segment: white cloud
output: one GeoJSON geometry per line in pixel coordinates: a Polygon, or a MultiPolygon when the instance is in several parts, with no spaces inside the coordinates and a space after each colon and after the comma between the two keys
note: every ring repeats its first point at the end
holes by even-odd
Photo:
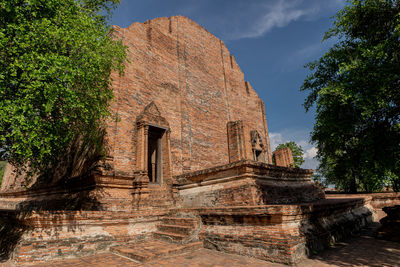
{"type": "MultiPolygon", "coordinates": [[[[237,28],[238,30],[228,34],[228,39],[254,38],[263,36],[275,28],[281,28],[285,27],[291,23],[300,20],[313,21],[325,16],[331,16],[337,12],[341,8],[345,7],[346,0],[331,0],[327,1],[315,0],[276,0],[274,1],[260,1],[256,1],[257,4],[251,5],[256,8],[245,10],[240,10],[240,12],[245,12],[248,23],[242,20],[239,21],[244,25],[237,28]]],[[[317,44],[315,47],[310,47],[311,50],[315,49],[320,50],[317,44]]],[[[304,51],[311,54],[313,51],[304,51]]],[[[231,24],[233,27],[238,25],[231,24]]]]}
{"type": "Polygon", "coordinates": [[[318,152],[317,148],[313,147],[309,148],[311,149],[307,149],[304,153],[304,159],[313,159],[317,154],[317,150],[318,152]]]}
{"type": "Polygon", "coordinates": [[[275,4],[267,7],[266,13],[254,23],[252,27],[246,32],[244,32],[240,35],[237,36],[237,39],[244,38],[248,38],[259,37],[270,31],[274,28],[278,28],[283,27],[289,24],[290,22],[295,21],[306,14],[306,10],[298,9],[294,8],[296,2],[290,2],[282,0],[275,2],[275,4]]]}
{"type": "Polygon", "coordinates": [[[282,143],[283,143],[283,139],[281,134],[279,133],[269,133],[270,143],[270,145],[273,152],[277,146],[282,143]]]}
{"type": "Polygon", "coordinates": [[[262,36],[270,31],[275,28],[281,28],[286,26],[290,23],[294,21],[298,20],[303,17],[317,12],[317,8],[302,8],[298,5],[303,1],[284,0],[280,0],[274,2],[270,4],[260,6],[260,8],[264,9],[262,16],[258,17],[255,21],[246,28],[232,36],[232,39],[253,38],[262,36]]]}
{"type": "Polygon", "coordinates": [[[344,6],[344,0],[330,0],[326,1],[316,0],[254,0],[250,1],[234,0],[224,1],[223,4],[215,5],[215,0],[184,0],[175,13],[187,16],[204,26],[211,32],[225,41],[234,40],[245,38],[255,38],[260,37],[277,28],[282,28],[294,22],[304,20],[309,21],[313,21],[323,17],[330,17],[340,8],[344,6]]]}

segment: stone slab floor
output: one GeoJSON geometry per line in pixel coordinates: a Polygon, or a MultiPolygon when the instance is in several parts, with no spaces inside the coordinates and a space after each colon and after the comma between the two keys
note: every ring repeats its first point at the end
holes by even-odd
{"type": "MultiPolygon", "coordinates": [[[[139,264],[126,258],[107,252],[75,259],[71,259],[51,262],[47,262],[35,265],[29,265],[34,267],[45,266],[52,266],[56,267],[67,266],[91,267],[96,266],[103,267],[126,266],[152,266],[213,267],[237,267],[241,266],[282,267],[287,265],[277,264],[237,255],[232,255],[206,249],[201,249],[196,251],[167,258],[150,261],[145,264],[139,264]]],[[[334,247],[323,252],[309,259],[304,260],[297,265],[300,267],[316,267],[339,266],[377,266],[381,267],[386,266],[400,266],[400,243],[393,242],[375,239],[372,235],[372,228],[365,230],[360,236],[338,244],[334,247]]],[[[0,263],[0,267],[7,267],[12,265],[6,263],[0,263]]]]}

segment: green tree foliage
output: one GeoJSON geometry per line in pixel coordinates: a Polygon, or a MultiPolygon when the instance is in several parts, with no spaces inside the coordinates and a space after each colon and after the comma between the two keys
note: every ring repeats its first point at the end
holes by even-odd
{"type": "Polygon", "coordinates": [[[304,162],[304,157],[303,159],[304,152],[301,146],[292,141],[281,144],[280,144],[276,147],[275,151],[276,150],[287,147],[291,149],[293,157],[294,163],[294,167],[299,168],[304,162]]]}
{"type": "Polygon", "coordinates": [[[98,156],[102,150],[102,132],[104,122],[109,113],[108,107],[113,96],[111,86],[110,72],[115,71],[122,73],[125,57],[125,48],[120,41],[113,39],[108,21],[111,9],[120,1],[112,0],[0,0],[0,157],[22,170],[38,174],[45,174],[67,161],[77,163],[77,156],[98,156]]]}
{"type": "Polygon", "coordinates": [[[307,65],[312,72],[304,81],[301,90],[310,92],[304,103],[307,112],[314,104],[316,108],[316,121],[311,139],[317,145],[320,164],[318,171],[326,178],[328,183],[332,183],[342,190],[353,192],[358,190],[369,191],[380,190],[388,180],[395,190],[399,191],[400,159],[400,16],[400,1],[380,0],[353,0],[335,16],[333,27],[326,33],[324,39],[335,38],[338,42],[326,54],[317,61],[307,65]]]}

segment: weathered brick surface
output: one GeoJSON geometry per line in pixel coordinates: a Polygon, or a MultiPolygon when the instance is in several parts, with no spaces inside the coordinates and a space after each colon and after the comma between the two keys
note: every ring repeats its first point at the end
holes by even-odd
{"type": "Polygon", "coordinates": [[[286,147],[274,151],[273,154],[274,159],[277,166],[288,167],[294,167],[294,162],[292,152],[290,148],[286,147]]]}
{"type": "Polygon", "coordinates": [[[275,262],[294,264],[313,252],[320,251],[334,243],[357,233],[371,221],[371,213],[363,199],[336,199],[334,200],[322,200],[312,204],[292,205],[275,205],[234,207],[202,208],[179,210],[179,212],[190,212],[198,214],[202,219],[202,229],[199,236],[203,241],[206,248],[253,257],[275,262]]]}
{"type": "Polygon", "coordinates": [[[332,193],[327,192],[326,197],[331,199],[338,198],[362,198],[371,205],[371,209],[373,212],[373,219],[375,222],[379,222],[379,220],[386,216],[386,215],[382,208],[396,205],[400,205],[400,193],[390,192],[382,193],[358,194],[354,194],[332,193]]]}
{"type": "MultiPolygon", "coordinates": [[[[16,214],[21,224],[32,228],[24,231],[14,252],[14,260],[21,263],[47,260],[57,258],[81,256],[102,251],[112,246],[148,237],[161,223],[169,225],[186,225],[186,221],[180,224],[177,218],[179,214],[201,219],[196,224],[199,230],[199,238],[204,241],[205,247],[242,255],[246,255],[266,260],[288,263],[295,263],[311,251],[319,251],[334,241],[339,240],[355,233],[369,221],[371,215],[368,203],[361,199],[327,199],[312,204],[292,205],[259,205],[253,206],[211,207],[162,210],[142,210],[137,212],[83,211],[33,212],[29,214],[22,212],[16,214]]],[[[6,218],[6,213],[2,212],[2,218],[6,218]]]]}
{"type": "Polygon", "coordinates": [[[203,247],[202,242],[198,242],[184,245],[178,244],[174,244],[170,242],[150,239],[143,242],[114,247],[110,249],[113,253],[124,256],[142,263],[147,261],[169,256],[177,255],[194,251],[199,249],[203,247]]]}
{"type": "MultiPolygon", "coordinates": [[[[118,266],[146,266],[150,267],[157,266],[163,266],[174,267],[179,266],[202,267],[206,266],[233,267],[262,267],[284,267],[288,265],[268,262],[244,256],[229,254],[207,249],[201,249],[194,252],[172,257],[159,259],[143,264],[136,264],[123,257],[119,257],[111,253],[105,253],[74,259],[59,261],[41,263],[33,266],[41,267],[46,266],[58,267],[73,266],[88,267],[97,266],[101,267],[118,266]]],[[[306,259],[295,265],[299,267],[332,267],[355,266],[398,266],[400,261],[400,243],[374,239],[372,236],[371,229],[367,231],[363,231],[362,236],[351,239],[337,245],[328,250],[309,259],[306,259]]],[[[3,265],[0,263],[0,267],[12,267],[6,263],[3,265]]]]}
{"type": "MultiPolygon", "coordinates": [[[[60,211],[32,212],[0,211],[1,218],[0,223],[1,227],[10,226],[10,232],[14,232],[20,234],[13,239],[8,239],[0,238],[0,245],[4,246],[3,249],[15,247],[9,256],[16,262],[23,263],[53,259],[57,258],[74,257],[91,254],[106,250],[111,246],[120,245],[130,241],[134,241],[146,239],[156,230],[161,218],[167,215],[168,210],[150,210],[152,211],[130,212],[84,211],[60,211]]],[[[0,250],[0,256],[8,256],[3,254],[5,250],[0,250]]]]}
{"type": "Polygon", "coordinates": [[[126,74],[122,78],[114,76],[115,102],[112,107],[119,119],[109,123],[109,134],[110,154],[113,158],[113,167],[116,175],[132,175],[137,158],[136,152],[137,140],[135,121],[146,105],[154,101],[162,116],[166,118],[171,128],[171,141],[172,173],[176,176],[185,172],[208,168],[216,165],[229,163],[226,122],[240,120],[247,121],[250,130],[257,130],[261,136],[265,145],[267,162],[271,162],[264,104],[249,84],[245,82],[243,74],[235,60],[221,40],[217,38],[196,23],[185,17],[176,16],[168,18],[159,18],[143,23],[135,23],[126,28],[114,27],[115,34],[120,37],[128,48],[128,57],[130,62],[126,67],[126,74]]]}
{"type": "Polygon", "coordinates": [[[241,161],[204,170],[188,173],[175,177],[178,183],[179,194],[183,201],[184,207],[198,207],[239,206],[273,204],[290,204],[307,202],[311,202],[325,198],[324,193],[321,188],[314,185],[311,181],[312,170],[307,170],[295,168],[286,168],[253,161],[241,161]]]}
{"type": "MultiPolygon", "coordinates": [[[[87,267],[108,267],[112,266],[125,267],[129,266],[146,267],[162,266],[167,267],[206,267],[204,266],[214,267],[285,267],[285,265],[267,262],[248,257],[223,253],[206,249],[202,249],[180,255],[175,255],[165,258],[157,259],[141,264],[130,260],[112,253],[102,253],[95,255],[87,256],[76,259],[62,260],[43,263],[32,265],[36,267],[48,266],[57,267],[74,266],[87,267]]],[[[11,267],[8,265],[2,266],[0,262],[0,267],[11,267]]]]}
{"type": "MultiPolygon", "coordinates": [[[[137,178],[137,171],[146,171],[147,150],[144,129],[140,127],[141,120],[164,128],[166,132],[162,138],[163,175],[162,183],[167,185],[162,190],[146,191],[149,195],[143,203],[163,202],[157,197],[163,195],[164,200],[171,192],[170,187],[174,182],[171,176],[229,163],[227,123],[231,121],[243,121],[246,126],[245,132],[247,152],[244,156],[248,159],[252,159],[250,131],[257,132],[263,145],[263,160],[271,164],[271,155],[264,104],[249,83],[244,80],[244,75],[234,58],[229,52],[224,43],[195,22],[183,16],[175,16],[168,18],[159,18],[143,23],[134,23],[126,28],[114,27],[114,33],[128,48],[128,60],[125,76],[119,77],[117,73],[112,74],[115,99],[111,107],[114,116],[108,122],[107,134],[108,156],[101,174],[110,177],[122,177],[137,178]],[[152,111],[146,116],[146,108],[152,111]]],[[[18,178],[8,170],[3,181],[2,192],[24,190],[25,186],[23,177],[18,178]]],[[[134,192],[143,193],[140,188],[134,192]]],[[[171,195],[168,202],[174,201],[171,195]]]]}

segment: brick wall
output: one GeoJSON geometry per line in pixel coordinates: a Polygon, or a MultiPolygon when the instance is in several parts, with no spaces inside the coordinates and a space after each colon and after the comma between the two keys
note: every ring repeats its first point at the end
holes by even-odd
{"type": "Polygon", "coordinates": [[[11,257],[11,260],[20,264],[24,264],[53,259],[60,259],[78,257],[106,250],[111,246],[123,244],[130,241],[138,241],[150,237],[163,216],[167,215],[168,210],[153,210],[149,212],[142,211],[138,213],[95,211],[57,211],[33,212],[29,213],[25,212],[8,211],[0,210],[0,257],[11,257]]]}
{"type": "Polygon", "coordinates": [[[377,222],[381,219],[387,215],[382,210],[382,208],[391,206],[400,205],[400,193],[393,192],[377,193],[369,193],[349,194],[326,192],[326,197],[331,199],[342,198],[362,198],[371,203],[372,210],[373,214],[373,220],[377,222]]]}
{"type": "Polygon", "coordinates": [[[244,120],[248,125],[250,130],[258,130],[265,145],[267,162],[271,162],[268,134],[264,105],[249,83],[245,82],[243,73],[223,42],[196,23],[185,17],[177,16],[168,18],[159,18],[143,23],[134,23],[126,28],[114,27],[115,34],[120,37],[128,48],[128,57],[130,61],[126,67],[126,75],[120,78],[114,74],[115,101],[112,108],[118,118],[109,122],[108,136],[115,175],[132,175],[136,159],[136,132],[135,122],[136,118],[150,102],[154,101],[162,116],[166,118],[171,128],[171,158],[173,176],[186,172],[203,169],[229,162],[226,125],[228,121],[244,120]]]}
{"type": "Polygon", "coordinates": [[[205,170],[189,173],[175,177],[178,183],[179,194],[185,207],[200,207],[239,206],[273,204],[282,204],[311,202],[325,198],[323,190],[311,182],[312,170],[308,170],[297,168],[291,168],[281,167],[253,161],[241,161],[219,166],[205,170]]]}
{"type": "Polygon", "coordinates": [[[274,159],[277,166],[288,167],[294,167],[294,162],[292,152],[290,148],[286,147],[284,148],[282,148],[273,152],[274,159]]]}
{"type": "MultiPolygon", "coordinates": [[[[198,24],[183,16],[176,16],[168,18],[158,18],[142,23],[134,23],[125,29],[114,25],[114,33],[128,48],[128,60],[125,76],[121,77],[116,73],[112,74],[115,99],[112,105],[113,116],[109,119],[107,132],[108,154],[107,163],[110,168],[102,174],[112,176],[133,177],[137,166],[137,153],[143,153],[138,147],[138,136],[137,118],[152,101],[170,126],[170,160],[172,167],[168,170],[171,175],[178,175],[187,172],[208,168],[229,162],[227,128],[227,122],[241,120],[245,122],[248,128],[246,131],[256,130],[260,135],[264,145],[266,162],[271,164],[271,155],[266,117],[264,104],[250,84],[244,80],[244,74],[223,42],[210,33],[198,24]]],[[[2,190],[24,189],[23,178],[19,177],[15,183],[15,174],[5,173],[2,190]]]]}
{"type": "Polygon", "coordinates": [[[334,200],[323,200],[311,204],[293,205],[275,205],[232,207],[200,208],[180,210],[176,212],[196,213],[201,217],[202,225],[199,237],[204,241],[205,248],[214,249],[220,251],[253,257],[269,261],[294,265],[303,258],[328,247],[332,244],[356,234],[371,221],[371,213],[369,204],[362,199],[352,199],[342,200],[336,199],[334,200]]]}

